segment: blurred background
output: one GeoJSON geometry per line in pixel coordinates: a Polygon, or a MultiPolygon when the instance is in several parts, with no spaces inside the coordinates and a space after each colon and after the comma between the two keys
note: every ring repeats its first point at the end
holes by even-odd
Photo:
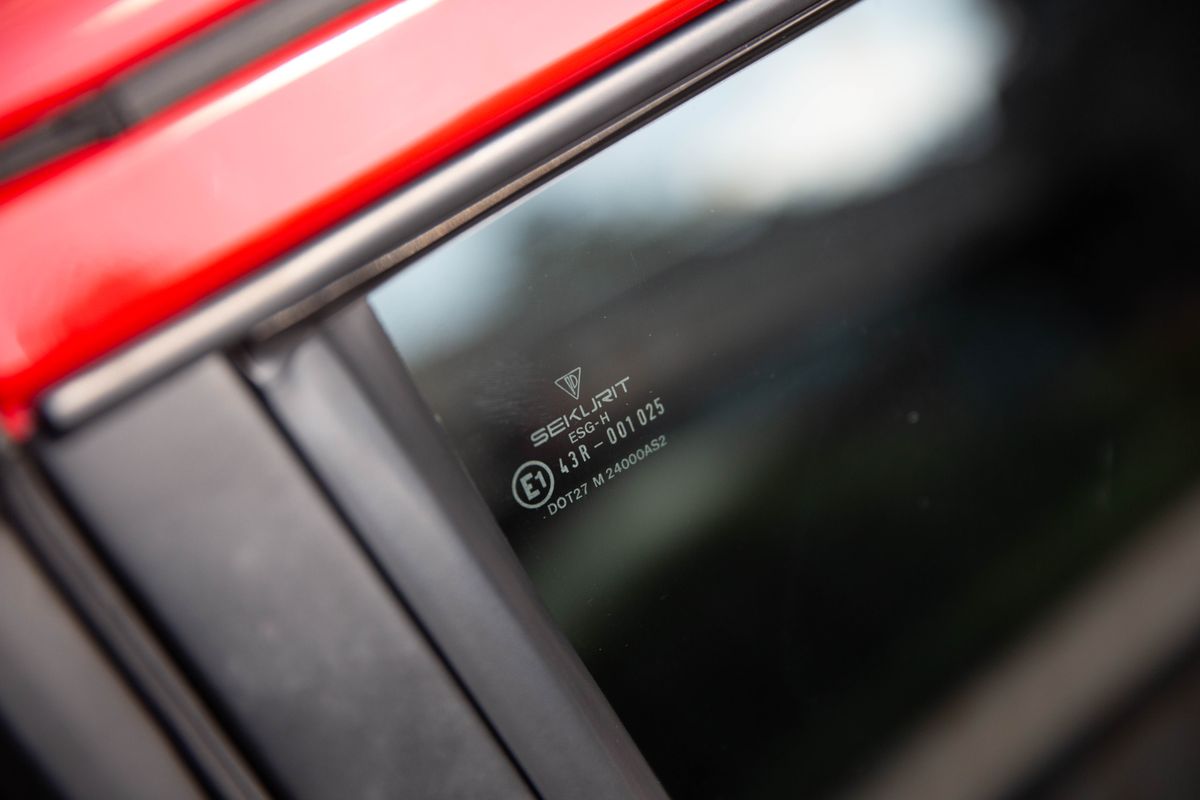
{"type": "Polygon", "coordinates": [[[1200,615],[1200,281],[1194,232],[1200,166],[1193,9],[1185,2],[1090,0],[866,0],[596,156],[513,208],[432,253],[375,292],[370,301],[551,611],[673,797],[904,796],[1194,797],[1200,794],[1200,663],[1193,658],[1200,615]],[[566,441],[534,449],[528,435],[574,405],[553,380],[580,366],[583,400],[628,375],[622,416],[658,396],[667,413],[559,484],[559,494],[653,437],[667,436],[668,446],[557,514],[518,507],[510,491],[514,468],[534,457],[556,465],[566,441]]]}

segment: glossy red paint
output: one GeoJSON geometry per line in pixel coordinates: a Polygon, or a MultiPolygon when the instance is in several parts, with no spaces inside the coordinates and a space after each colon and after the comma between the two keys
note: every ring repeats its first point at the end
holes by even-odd
{"type": "Polygon", "coordinates": [[[249,4],[250,0],[35,0],[0,2],[0,52],[3,56],[3,68],[0,72],[0,139],[36,121],[40,117],[97,87],[120,72],[249,4]]]}
{"type": "Polygon", "coordinates": [[[718,3],[714,0],[608,0],[602,3],[566,3],[556,0],[405,0],[380,5],[321,29],[62,168],[42,171],[0,200],[0,241],[5,242],[0,310],[0,411],[9,421],[25,416],[39,393],[68,374],[259,267],[271,259],[718,3]]]}

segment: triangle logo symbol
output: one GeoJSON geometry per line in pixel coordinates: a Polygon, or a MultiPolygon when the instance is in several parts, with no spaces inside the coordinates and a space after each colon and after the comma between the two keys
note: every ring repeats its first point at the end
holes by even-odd
{"type": "Polygon", "coordinates": [[[581,377],[581,367],[577,367],[555,380],[555,384],[563,391],[572,397],[573,399],[578,400],[580,395],[581,377]]]}

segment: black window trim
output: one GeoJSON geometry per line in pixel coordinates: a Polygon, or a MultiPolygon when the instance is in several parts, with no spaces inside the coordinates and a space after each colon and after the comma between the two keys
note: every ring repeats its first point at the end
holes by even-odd
{"type": "Polygon", "coordinates": [[[367,302],[363,300],[300,334],[248,349],[238,359],[245,374],[378,569],[412,614],[541,798],[666,798],[665,792],[583,664],[550,617],[487,506],[461,466],[367,302]]]}

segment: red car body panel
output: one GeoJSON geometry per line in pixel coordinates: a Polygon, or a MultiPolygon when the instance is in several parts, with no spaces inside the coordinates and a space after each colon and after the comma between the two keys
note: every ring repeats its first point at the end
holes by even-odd
{"type": "Polygon", "coordinates": [[[208,296],[711,7],[719,0],[609,0],[603,3],[562,3],[555,0],[406,0],[366,6],[230,76],[115,139],[0,187],[0,231],[5,291],[0,296],[0,408],[12,435],[27,435],[30,409],[39,393],[76,370],[208,296]]]}
{"type": "Polygon", "coordinates": [[[32,123],[83,94],[98,87],[128,67],[142,61],[203,28],[249,4],[250,0],[177,0],[147,3],[140,0],[40,0],[36,2],[15,1],[0,3],[0,48],[5,66],[0,76],[0,139],[32,123]]]}

